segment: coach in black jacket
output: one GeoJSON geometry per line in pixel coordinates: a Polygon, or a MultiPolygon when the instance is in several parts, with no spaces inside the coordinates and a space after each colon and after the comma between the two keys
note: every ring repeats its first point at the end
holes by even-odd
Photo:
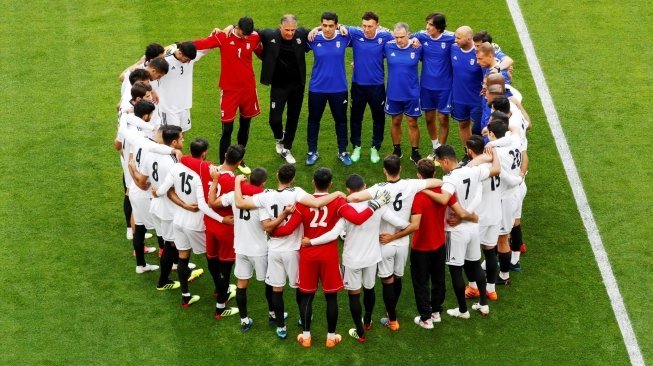
{"type": "Polygon", "coordinates": [[[294,164],[295,160],[290,151],[294,140],[304,96],[306,77],[306,63],[305,58],[308,30],[301,28],[297,28],[297,21],[294,15],[283,15],[278,29],[264,29],[258,31],[263,49],[260,82],[265,85],[271,85],[269,123],[276,140],[276,152],[289,163],[294,164]],[[286,103],[288,103],[286,129],[283,128],[283,113],[286,103]]]}

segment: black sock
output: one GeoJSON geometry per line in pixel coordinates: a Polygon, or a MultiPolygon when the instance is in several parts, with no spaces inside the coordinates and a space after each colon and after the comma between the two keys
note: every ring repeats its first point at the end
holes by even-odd
{"type": "Polygon", "coordinates": [[[302,293],[301,296],[302,297],[301,301],[300,310],[302,321],[303,331],[310,331],[311,320],[312,316],[312,304],[315,294],[313,293],[302,293]]]}
{"type": "Polygon", "coordinates": [[[351,314],[359,337],[364,337],[364,330],[361,315],[362,317],[362,307],[360,301],[360,293],[356,294],[351,294],[350,292],[349,297],[349,305],[351,314]]]}
{"type": "Polygon", "coordinates": [[[375,305],[375,292],[374,288],[370,289],[364,289],[364,294],[363,301],[365,309],[364,320],[364,324],[371,324],[372,320],[372,315],[373,309],[375,305]]]}
{"type": "Polygon", "coordinates": [[[285,327],[284,312],[284,307],[283,292],[279,291],[280,292],[273,292],[271,297],[272,297],[273,308],[275,313],[276,323],[277,327],[285,327]]]}
{"type": "Polygon", "coordinates": [[[328,333],[335,333],[338,317],[337,291],[336,293],[325,293],[326,303],[326,307],[327,327],[328,333]]]}
{"type": "Polygon", "coordinates": [[[164,249],[165,247],[165,242],[162,236],[158,236],[157,234],[157,238],[158,246],[160,249],[164,249]]]}
{"type": "Polygon", "coordinates": [[[237,288],[236,291],[236,298],[237,306],[239,310],[239,313],[241,318],[245,318],[248,316],[247,309],[247,289],[245,288],[237,288]]]}
{"type": "Polygon", "coordinates": [[[274,311],[274,307],[272,301],[272,297],[273,289],[271,285],[265,284],[265,297],[267,301],[268,305],[268,310],[269,312],[273,312],[274,311]]]}
{"type": "Polygon", "coordinates": [[[396,277],[395,275],[394,281],[394,285],[395,303],[395,308],[399,300],[402,290],[402,278],[400,277],[396,277]]]}
{"type": "Polygon", "coordinates": [[[394,283],[387,284],[383,282],[383,299],[388,317],[392,321],[396,321],[397,318],[395,304],[396,304],[396,300],[394,283]]]}
{"type": "Polygon", "coordinates": [[[144,253],[144,239],[146,231],[147,231],[144,225],[136,225],[135,228],[133,242],[133,246],[135,253],[136,258],[137,266],[144,266],[146,265],[144,253]]]}
{"type": "Polygon", "coordinates": [[[490,249],[483,249],[486,265],[486,275],[487,283],[491,283],[491,284],[495,283],[496,279],[497,271],[497,259],[496,248],[490,249]]]}
{"type": "Polygon", "coordinates": [[[170,281],[169,276],[172,270],[173,261],[175,257],[175,253],[177,250],[175,247],[167,243],[166,244],[163,253],[160,259],[160,268],[159,287],[163,286],[170,281]]]}
{"type": "Polygon", "coordinates": [[[477,287],[480,293],[480,305],[487,305],[486,284],[486,279],[483,272],[481,265],[480,260],[476,261],[466,261],[466,266],[469,262],[469,266],[474,275],[475,280],[477,284],[477,287]]]}
{"type": "Polygon", "coordinates": [[[516,252],[520,251],[521,245],[523,240],[522,235],[521,225],[517,225],[519,226],[514,226],[511,231],[510,238],[510,246],[511,250],[516,252]]]}
{"type": "Polygon", "coordinates": [[[449,266],[449,270],[451,275],[453,289],[457,299],[459,311],[463,313],[467,312],[467,307],[465,299],[465,283],[463,277],[463,270],[461,266],[449,266]]]}
{"type": "Polygon", "coordinates": [[[509,252],[505,253],[499,253],[498,256],[500,267],[500,271],[505,273],[509,271],[509,267],[511,259],[511,254],[512,253],[509,252]]]}
{"type": "Polygon", "coordinates": [[[184,259],[179,257],[179,261],[177,271],[178,277],[180,282],[181,294],[189,293],[188,279],[190,276],[191,272],[188,266],[189,262],[189,258],[184,259]]]}

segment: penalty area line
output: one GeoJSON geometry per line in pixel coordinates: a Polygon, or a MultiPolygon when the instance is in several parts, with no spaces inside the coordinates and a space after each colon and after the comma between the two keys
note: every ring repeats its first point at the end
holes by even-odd
{"type": "Polygon", "coordinates": [[[512,18],[522,44],[533,79],[557,147],[580,214],[606,289],[632,365],[645,365],[644,360],[621,294],[598,229],[566,138],[561,126],[560,120],[538,59],[523,16],[517,0],[506,0],[512,18]]]}

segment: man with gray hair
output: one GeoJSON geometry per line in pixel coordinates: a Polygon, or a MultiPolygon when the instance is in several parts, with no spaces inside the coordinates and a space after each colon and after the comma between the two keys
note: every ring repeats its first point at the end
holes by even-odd
{"type": "Polygon", "coordinates": [[[262,57],[262,65],[260,79],[261,84],[271,86],[270,95],[270,102],[269,123],[276,141],[276,152],[289,163],[294,164],[296,160],[291,153],[293,143],[303,102],[306,79],[306,65],[305,58],[308,30],[297,26],[297,18],[291,14],[286,14],[281,19],[279,27],[275,29],[265,29],[258,31],[263,48],[262,57]],[[288,107],[286,114],[286,127],[283,129],[283,114],[286,103],[288,107]]]}

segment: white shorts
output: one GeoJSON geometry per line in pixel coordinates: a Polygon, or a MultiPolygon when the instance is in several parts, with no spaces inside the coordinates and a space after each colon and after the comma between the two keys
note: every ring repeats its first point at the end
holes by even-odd
{"type": "Polygon", "coordinates": [[[184,132],[185,132],[191,129],[191,124],[190,109],[175,113],[165,112],[161,111],[161,125],[171,125],[180,126],[184,132]]]}
{"type": "Polygon", "coordinates": [[[494,225],[485,226],[483,225],[479,225],[479,235],[481,244],[487,246],[493,247],[497,246],[500,229],[500,224],[496,224],[494,225]]]}
{"type": "Polygon", "coordinates": [[[150,216],[156,232],[157,236],[161,236],[166,241],[175,241],[173,226],[173,220],[163,220],[155,214],[150,213],[150,216]]]}
{"type": "Polygon", "coordinates": [[[514,224],[517,212],[518,204],[518,200],[519,190],[520,189],[516,188],[511,191],[501,198],[501,202],[502,220],[500,230],[500,235],[505,235],[510,233],[514,224]]]}
{"type": "Polygon", "coordinates": [[[174,240],[176,248],[179,250],[192,250],[194,254],[202,254],[206,253],[206,240],[205,231],[197,231],[184,228],[178,225],[173,225],[174,240]]]}
{"type": "Polygon", "coordinates": [[[446,264],[453,266],[464,266],[465,260],[470,261],[476,261],[481,259],[479,231],[478,227],[472,227],[468,229],[461,229],[454,231],[445,231],[446,241],[445,239],[446,251],[446,264]]]}
{"type": "Polygon", "coordinates": [[[265,283],[274,287],[285,287],[287,277],[290,288],[297,288],[299,257],[299,251],[268,251],[268,263],[265,283]]]}
{"type": "Polygon", "coordinates": [[[517,219],[521,219],[523,202],[527,193],[527,187],[524,181],[517,188],[519,192],[518,195],[518,203],[517,201],[518,206],[516,212],[515,218],[517,219]]]}
{"type": "Polygon", "coordinates": [[[150,212],[150,198],[141,196],[140,194],[133,194],[130,191],[129,197],[132,208],[133,217],[136,225],[144,225],[148,229],[154,229],[154,224],[150,212]]]}
{"type": "Polygon", "coordinates": [[[375,284],[375,280],[377,269],[377,264],[363,268],[354,269],[343,266],[343,276],[344,288],[349,291],[360,290],[362,287],[366,289],[372,289],[375,284]]]}
{"type": "Polygon", "coordinates": [[[407,246],[381,245],[382,259],[378,264],[378,277],[383,278],[387,278],[393,275],[401,277],[403,276],[409,251],[409,247],[407,246]]]}
{"type": "Polygon", "coordinates": [[[256,279],[263,282],[266,278],[268,263],[268,255],[260,256],[249,256],[240,254],[236,254],[234,273],[235,277],[242,280],[247,280],[251,278],[255,270],[256,272],[256,279]]]}

